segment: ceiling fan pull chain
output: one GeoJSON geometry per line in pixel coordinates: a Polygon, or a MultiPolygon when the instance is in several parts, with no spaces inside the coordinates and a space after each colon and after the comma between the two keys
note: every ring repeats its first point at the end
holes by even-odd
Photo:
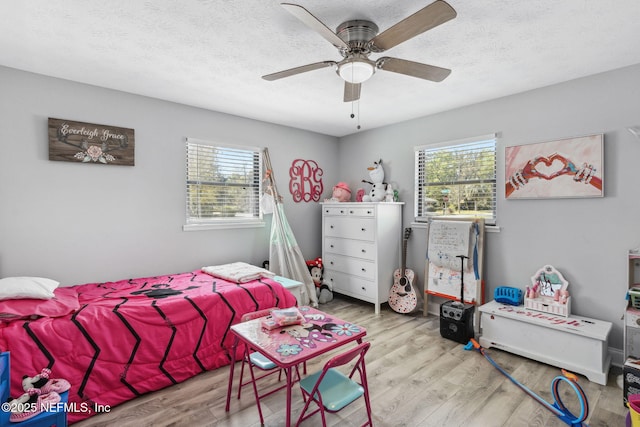
{"type": "Polygon", "coordinates": [[[351,103],[351,112],[350,116],[352,119],[356,117],[356,115],[354,113],[354,104],[358,103],[357,104],[357,124],[356,128],[359,130],[361,129],[360,122],[360,117],[359,100],[352,100],[351,103]]]}
{"type": "Polygon", "coordinates": [[[350,86],[349,90],[351,93],[351,97],[350,95],[351,101],[351,111],[350,118],[352,118],[352,120],[355,116],[354,111],[354,104],[355,102],[353,94],[354,90],[353,84],[352,86],[350,86]]]}

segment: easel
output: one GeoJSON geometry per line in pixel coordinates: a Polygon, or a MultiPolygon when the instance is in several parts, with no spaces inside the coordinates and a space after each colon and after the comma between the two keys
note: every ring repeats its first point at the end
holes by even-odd
{"type": "MultiPolygon", "coordinates": [[[[472,267],[465,275],[463,279],[465,288],[471,291],[471,299],[466,291],[467,296],[462,302],[478,306],[484,303],[483,262],[485,225],[483,219],[468,219],[449,218],[445,219],[430,219],[427,231],[427,254],[429,253],[430,238],[432,230],[432,226],[438,221],[451,221],[468,223],[471,231],[469,242],[470,250],[474,255],[468,260],[472,267]]],[[[449,286],[442,289],[433,285],[434,277],[430,277],[430,270],[439,269],[447,271],[445,267],[437,267],[429,260],[427,255],[425,262],[424,285],[424,293],[423,316],[427,316],[428,312],[428,301],[430,295],[451,300],[460,301],[462,298],[461,280],[452,281],[449,286]]],[[[479,324],[479,310],[475,309],[475,324],[477,328],[479,324]]],[[[459,260],[458,256],[464,254],[454,253],[450,255],[455,259],[459,260]]],[[[451,271],[460,270],[451,268],[451,271]]]]}

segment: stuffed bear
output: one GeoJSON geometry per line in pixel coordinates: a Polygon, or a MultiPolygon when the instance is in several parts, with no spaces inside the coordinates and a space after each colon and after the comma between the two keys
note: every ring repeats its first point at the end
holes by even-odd
{"type": "Polygon", "coordinates": [[[328,199],[325,199],[325,202],[349,202],[351,199],[351,191],[348,185],[344,182],[339,182],[333,189],[332,198],[328,199]]]}
{"type": "Polygon", "coordinates": [[[372,187],[369,194],[363,196],[363,202],[379,202],[385,199],[387,183],[384,182],[384,170],[382,166],[382,161],[381,158],[378,162],[374,162],[374,166],[368,168],[371,181],[363,180],[361,181],[372,185],[372,187]]]}
{"type": "Polygon", "coordinates": [[[316,293],[319,303],[322,304],[330,302],[333,298],[333,293],[329,286],[323,283],[322,279],[323,269],[322,259],[319,256],[317,259],[311,260],[306,261],[310,273],[315,285],[316,289],[316,293]]]}

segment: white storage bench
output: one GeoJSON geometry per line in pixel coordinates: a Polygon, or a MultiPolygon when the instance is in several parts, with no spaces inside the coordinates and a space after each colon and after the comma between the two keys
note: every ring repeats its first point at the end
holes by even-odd
{"type": "Polygon", "coordinates": [[[526,309],[522,306],[510,306],[492,301],[480,307],[480,345],[486,348],[493,347],[526,357],[576,373],[584,374],[589,380],[605,386],[612,358],[608,355],[608,337],[613,325],[609,322],[571,315],[567,317],[526,309]]]}

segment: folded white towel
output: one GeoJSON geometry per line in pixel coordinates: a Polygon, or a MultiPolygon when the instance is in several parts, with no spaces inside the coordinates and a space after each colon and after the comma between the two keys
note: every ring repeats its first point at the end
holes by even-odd
{"type": "Polygon", "coordinates": [[[276,275],[268,270],[249,264],[242,262],[235,262],[235,263],[213,266],[207,266],[202,268],[202,271],[210,275],[224,279],[236,283],[245,283],[263,277],[272,278],[276,275]]]}

